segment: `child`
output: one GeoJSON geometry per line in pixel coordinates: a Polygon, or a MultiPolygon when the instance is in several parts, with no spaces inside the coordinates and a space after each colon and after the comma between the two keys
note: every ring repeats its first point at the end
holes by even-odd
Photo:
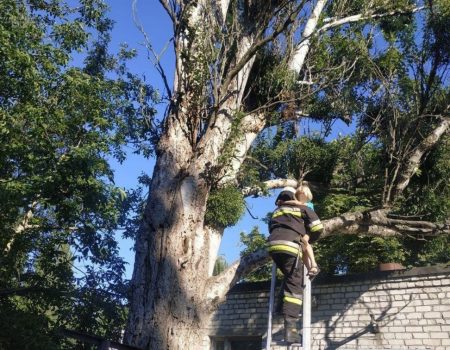
{"type": "MultiPolygon", "coordinates": [[[[307,234],[301,235],[301,238],[303,255],[302,259],[304,263],[308,270],[308,276],[316,276],[320,270],[316,262],[312,246],[309,242],[311,233],[310,231],[313,226],[315,231],[321,230],[323,226],[317,216],[317,219],[305,226],[307,227],[307,234]]],[[[312,201],[313,197],[311,191],[308,186],[304,185],[298,187],[295,193],[295,200],[291,200],[280,202],[280,205],[297,206],[306,206],[311,209],[315,208],[313,207],[312,201]]]]}

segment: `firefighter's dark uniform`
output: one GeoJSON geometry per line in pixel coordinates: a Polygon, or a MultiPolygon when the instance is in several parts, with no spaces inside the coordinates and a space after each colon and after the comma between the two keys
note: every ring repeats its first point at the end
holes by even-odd
{"type": "MultiPolygon", "coordinates": [[[[315,212],[306,206],[279,206],[273,213],[269,223],[269,229],[270,235],[268,239],[268,250],[273,260],[285,277],[283,303],[283,314],[285,318],[294,319],[298,318],[302,304],[303,269],[302,268],[302,252],[300,236],[308,233],[311,243],[317,240],[323,230],[323,226],[315,212]]],[[[282,192],[278,198],[285,196],[287,194],[282,192]]]]}

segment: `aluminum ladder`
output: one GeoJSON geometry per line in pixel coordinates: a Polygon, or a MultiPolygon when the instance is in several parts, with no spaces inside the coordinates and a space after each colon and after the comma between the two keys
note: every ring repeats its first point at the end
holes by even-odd
{"type": "MultiPolygon", "coordinates": [[[[307,273],[307,268],[303,265],[303,277],[304,282],[303,291],[303,300],[302,323],[302,328],[303,332],[302,337],[302,344],[293,344],[287,345],[287,349],[294,350],[311,350],[311,280],[307,273]]],[[[275,293],[276,272],[277,268],[274,262],[272,268],[269,303],[267,336],[265,350],[271,350],[273,345],[286,345],[282,343],[278,342],[272,343],[272,319],[275,293]]]]}

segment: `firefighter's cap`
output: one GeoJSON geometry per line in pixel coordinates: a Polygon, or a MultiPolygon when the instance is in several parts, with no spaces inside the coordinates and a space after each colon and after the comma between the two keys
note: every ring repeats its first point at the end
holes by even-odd
{"type": "Polygon", "coordinates": [[[277,206],[278,201],[282,201],[295,200],[295,192],[296,192],[295,188],[291,187],[284,187],[280,193],[277,197],[275,203],[277,206]]]}

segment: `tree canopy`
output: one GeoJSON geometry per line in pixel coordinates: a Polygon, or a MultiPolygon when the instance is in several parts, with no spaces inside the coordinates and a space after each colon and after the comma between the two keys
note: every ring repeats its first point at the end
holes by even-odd
{"type": "Polygon", "coordinates": [[[75,329],[118,339],[126,317],[127,282],[124,278],[125,261],[120,257],[116,231],[128,217],[127,193],[114,185],[114,174],[107,160],[113,157],[122,162],[126,155],[122,147],[141,139],[139,151],[146,152],[149,129],[147,120],[154,112],[152,105],[153,90],[138,78],[127,71],[125,64],[135,53],[125,47],[115,56],[108,53],[109,33],[114,23],[105,16],[106,6],[102,1],[87,0],[74,3],[62,1],[23,1],[7,0],[0,3],[0,164],[0,292],[0,349],[57,349],[74,347],[60,339],[59,328],[75,329]]]}
{"type": "MultiPolygon", "coordinates": [[[[444,135],[432,148],[421,151],[428,141],[426,136],[449,115],[448,46],[444,44],[449,31],[443,31],[442,26],[449,21],[449,6],[443,2],[437,2],[427,17],[423,14],[385,18],[370,30],[366,23],[335,28],[320,37],[307,59],[309,79],[319,87],[306,100],[296,100],[298,110],[312,118],[319,116],[325,122],[322,134],[303,134],[297,121],[287,121],[260,135],[249,153],[248,164],[242,167],[240,178],[253,179],[246,186],[257,186],[273,178],[287,178],[309,181],[315,192],[316,209],[322,219],[330,219],[347,212],[368,211],[374,207],[388,208],[392,225],[414,225],[414,220],[440,222],[445,234],[437,238],[418,227],[410,227],[401,232],[379,230],[371,232],[385,237],[371,237],[364,234],[364,229],[360,229],[357,236],[330,237],[318,243],[319,258],[326,272],[360,272],[375,268],[378,263],[391,259],[409,266],[431,262],[449,263],[450,256],[441,249],[436,249],[436,255],[430,254],[430,246],[448,243],[448,228],[450,188],[447,181],[449,168],[448,137],[444,135]],[[354,132],[350,136],[330,138],[327,122],[339,118],[347,122],[349,117],[353,120],[354,132]],[[352,61],[351,70],[340,69],[345,62],[352,61]],[[341,79],[341,84],[328,86],[334,78],[341,79]],[[411,162],[418,157],[426,159],[421,163],[411,162]],[[334,115],[327,117],[327,110],[334,115]],[[340,74],[346,74],[345,82],[340,74]],[[320,81],[328,82],[321,86],[320,81]]],[[[308,96],[303,88],[295,85],[282,88],[293,90],[288,95],[308,96]]],[[[273,78],[273,72],[280,67],[273,62],[266,69],[273,78]]],[[[274,113],[285,113],[285,109],[277,109],[274,113]]]]}

